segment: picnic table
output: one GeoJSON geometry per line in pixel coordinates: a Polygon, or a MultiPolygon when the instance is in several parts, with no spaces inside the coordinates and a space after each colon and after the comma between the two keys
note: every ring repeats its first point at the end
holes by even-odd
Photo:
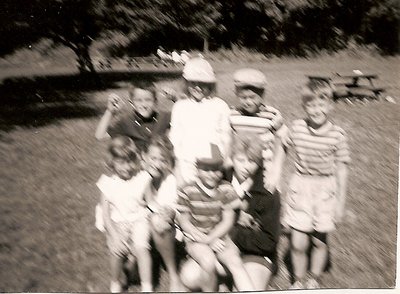
{"type": "Polygon", "coordinates": [[[308,75],[309,80],[313,80],[335,86],[334,97],[336,99],[344,97],[359,97],[372,96],[370,95],[372,92],[374,98],[379,99],[381,93],[385,91],[385,89],[381,87],[375,87],[374,80],[378,79],[378,74],[366,74],[359,72],[361,73],[345,74],[335,73],[335,76],[321,75],[308,75]]]}

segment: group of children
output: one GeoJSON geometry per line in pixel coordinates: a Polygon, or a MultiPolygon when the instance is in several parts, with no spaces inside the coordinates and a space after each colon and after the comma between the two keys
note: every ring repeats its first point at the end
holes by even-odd
{"type": "Polygon", "coordinates": [[[186,98],[175,102],[171,114],[157,111],[157,99],[155,88],[149,84],[138,85],[129,92],[132,112],[113,121],[122,108],[122,99],[116,95],[110,95],[107,108],[96,130],[96,139],[112,138],[109,148],[111,176],[102,175],[96,185],[103,194],[97,221],[106,233],[111,259],[111,292],[120,292],[123,288],[123,267],[137,260],[142,292],[153,291],[150,244],[154,244],[165,264],[169,277],[171,291],[186,291],[179,277],[175,253],[177,231],[181,233],[188,255],[204,270],[207,281],[200,287],[205,291],[218,291],[217,269],[220,264],[231,273],[237,291],[259,290],[243,264],[240,251],[230,236],[235,225],[249,225],[257,231],[268,225],[252,218],[242,219],[249,207],[249,190],[269,191],[279,200],[279,184],[286,152],[289,148],[294,151],[296,171],[290,182],[282,223],[291,228],[291,251],[295,280],[293,288],[319,288],[319,278],[327,261],[327,233],[332,231],[343,215],[346,191],[347,164],[350,160],[346,134],[342,129],[329,121],[329,112],[332,107],[332,90],[330,86],[313,83],[307,85],[301,95],[306,118],[294,121],[290,127],[285,126],[280,112],[271,106],[263,105],[266,79],[263,73],[254,69],[241,69],[234,73],[235,92],[240,106],[233,110],[221,99],[215,96],[217,80],[211,65],[204,58],[191,58],[186,64],[183,71],[186,98]],[[260,156],[254,156],[253,148],[234,148],[244,142],[249,146],[259,146],[260,156]],[[309,268],[307,251],[311,241],[313,248],[309,268]],[[312,274],[307,278],[308,267],[312,274]]]}

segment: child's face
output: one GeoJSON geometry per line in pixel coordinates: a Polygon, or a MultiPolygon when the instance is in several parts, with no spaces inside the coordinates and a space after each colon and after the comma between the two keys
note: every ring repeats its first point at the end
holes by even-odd
{"type": "Polygon", "coordinates": [[[187,81],[187,84],[188,92],[191,98],[195,99],[196,101],[200,101],[204,98],[210,96],[211,92],[211,88],[209,84],[208,83],[204,83],[191,81],[187,81]]]}
{"type": "Polygon", "coordinates": [[[169,160],[163,153],[161,149],[156,146],[154,146],[150,145],[146,155],[145,156],[145,160],[147,164],[148,168],[148,172],[154,177],[157,178],[161,177],[169,171],[171,167],[171,164],[169,160]]]}
{"type": "Polygon", "coordinates": [[[219,184],[223,176],[223,174],[221,170],[217,169],[209,169],[204,167],[200,169],[198,169],[198,177],[202,184],[206,187],[210,189],[216,188],[219,184]]]}
{"type": "Polygon", "coordinates": [[[253,114],[254,114],[260,111],[259,110],[263,102],[263,98],[260,94],[255,92],[254,90],[247,88],[239,88],[236,90],[236,94],[239,99],[241,109],[242,109],[248,113],[253,114]]]}
{"type": "Polygon", "coordinates": [[[113,165],[114,171],[117,175],[120,178],[124,180],[129,180],[133,176],[136,171],[138,167],[137,163],[133,162],[133,161],[120,158],[114,158],[113,161],[113,165]]]}
{"type": "Polygon", "coordinates": [[[133,91],[132,104],[136,111],[142,116],[146,118],[149,118],[153,113],[155,109],[156,104],[155,97],[154,97],[152,92],[150,91],[138,88],[135,88],[133,91]]]}
{"type": "Polygon", "coordinates": [[[246,154],[242,153],[237,153],[232,157],[234,171],[235,175],[240,182],[242,182],[253,175],[256,171],[258,167],[259,166],[257,162],[249,158],[246,154]]]}
{"type": "Polygon", "coordinates": [[[321,126],[327,122],[329,113],[332,108],[332,106],[329,99],[327,98],[314,98],[316,99],[309,100],[303,103],[303,107],[307,115],[307,117],[312,127],[317,128],[321,126]]]}

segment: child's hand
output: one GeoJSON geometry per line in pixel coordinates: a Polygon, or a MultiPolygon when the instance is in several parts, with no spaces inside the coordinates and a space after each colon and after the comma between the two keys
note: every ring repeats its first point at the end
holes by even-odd
{"type": "Polygon", "coordinates": [[[153,228],[156,232],[160,234],[170,229],[171,227],[170,223],[164,219],[161,215],[157,213],[151,216],[151,223],[153,228]]]}
{"type": "Polygon", "coordinates": [[[279,110],[271,106],[263,106],[258,116],[270,119],[272,122],[272,127],[276,130],[278,130],[283,124],[283,118],[279,110]]]}
{"type": "Polygon", "coordinates": [[[107,111],[108,110],[113,114],[118,112],[121,110],[122,106],[124,103],[120,96],[114,93],[111,93],[108,97],[107,111]]]}
{"type": "Polygon", "coordinates": [[[255,222],[255,219],[249,214],[243,211],[240,211],[240,215],[237,223],[240,225],[244,227],[251,228],[255,222]]]}
{"type": "Polygon", "coordinates": [[[220,252],[224,250],[225,246],[225,242],[221,239],[218,239],[214,241],[210,244],[210,248],[215,252],[220,252]]]}

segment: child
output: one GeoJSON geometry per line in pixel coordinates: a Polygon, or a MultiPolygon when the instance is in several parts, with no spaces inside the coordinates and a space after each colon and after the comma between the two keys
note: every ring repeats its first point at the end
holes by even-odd
{"type": "Polygon", "coordinates": [[[107,109],[104,114],[99,123],[95,135],[98,140],[100,140],[119,135],[128,136],[133,140],[140,151],[146,151],[148,143],[153,135],[164,134],[169,130],[170,124],[170,112],[157,112],[157,100],[155,87],[150,83],[141,82],[129,91],[131,105],[133,106],[133,110],[120,118],[114,124],[110,126],[112,119],[121,111],[122,105],[122,100],[117,94],[111,94],[108,99],[107,109]]]}
{"type": "MultiPolygon", "coordinates": [[[[246,202],[244,209],[240,211],[239,220],[230,233],[232,239],[240,251],[245,268],[254,286],[253,291],[265,291],[271,277],[277,268],[277,248],[280,232],[280,198],[278,193],[272,194],[264,189],[253,189],[253,180],[259,170],[259,166],[262,165],[262,145],[258,136],[254,135],[249,135],[244,137],[234,137],[232,152],[232,156],[233,170],[227,174],[237,194],[243,198],[242,203],[246,202]]],[[[181,273],[182,279],[186,286],[192,291],[200,290],[200,286],[208,282],[205,278],[205,274],[194,261],[190,259],[183,265],[181,273]]],[[[220,282],[224,281],[221,277],[220,282]]]]}
{"type": "Polygon", "coordinates": [[[204,152],[211,143],[217,145],[221,151],[224,159],[229,158],[230,142],[231,131],[229,119],[230,110],[227,104],[221,99],[213,96],[216,88],[216,79],[212,68],[208,62],[202,58],[197,57],[187,61],[183,71],[183,77],[186,83],[187,99],[180,100],[175,103],[172,110],[171,121],[170,140],[174,146],[174,150],[177,161],[176,174],[179,186],[181,187],[188,183],[195,181],[197,173],[195,165],[196,158],[202,157],[204,152]]]}
{"type": "MultiPolygon", "coordinates": [[[[279,111],[273,107],[264,105],[264,97],[266,81],[265,75],[261,72],[257,70],[249,68],[237,70],[234,74],[235,93],[239,100],[239,107],[231,112],[230,121],[234,132],[239,136],[249,133],[259,134],[264,148],[263,153],[264,160],[263,164],[264,180],[264,186],[273,193],[278,183],[279,179],[275,177],[270,179],[269,174],[274,171],[271,167],[273,156],[273,149],[275,137],[284,131],[283,119],[279,111]]],[[[261,177],[255,185],[260,185],[261,177]]]]}
{"type": "Polygon", "coordinates": [[[153,138],[150,142],[148,150],[144,157],[145,164],[147,169],[151,174],[153,179],[146,196],[146,201],[149,209],[152,213],[150,217],[153,240],[164,261],[169,276],[170,288],[171,293],[183,290],[178,274],[175,255],[175,230],[173,225],[174,221],[177,197],[177,189],[176,180],[172,172],[174,164],[173,146],[166,136],[158,136],[153,138]]]}
{"type": "Polygon", "coordinates": [[[149,240],[150,232],[148,222],[146,216],[146,210],[143,204],[144,198],[144,194],[151,181],[151,177],[147,172],[139,171],[140,164],[138,155],[138,151],[134,143],[130,138],[120,136],[114,138],[111,142],[109,149],[111,157],[110,167],[113,171],[113,175],[109,177],[105,175],[101,176],[97,183],[98,187],[102,193],[102,205],[104,225],[106,230],[107,242],[111,255],[110,261],[111,265],[111,279],[110,292],[121,292],[122,288],[119,281],[123,266],[123,262],[126,256],[134,250],[136,256],[138,260],[139,272],[141,280],[142,291],[152,291],[152,282],[151,258],[149,248],[149,240]]]}
{"type": "MultiPolygon", "coordinates": [[[[335,223],[340,221],[343,215],[346,194],[347,178],[347,165],[350,161],[349,151],[346,133],[339,127],[329,121],[329,113],[332,108],[331,100],[333,96],[332,89],[328,86],[315,83],[309,83],[302,93],[302,100],[303,108],[306,114],[306,119],[295,120],[286,135],[282,139],[285,149],[292,146],[295,156],[296,173],[292,176],[289,186],[286,202],[285,223],[292,228],[291,239],[291,254],[294,270],[295,280],[292,289],[311,288],[318,288],[320,276],[326,264],[328,255],[327,234],[335,229],[335,223]],[[311,257],[311,278],[304,284],[308,266],[307,251],[311,242],[312,246],[311,257]]],[[[284,152],[282,147],[277,153],[277,158],[284,152]]],[[[276,172],[281,173],[278,165],[276,172]]]]}
{"type": "Polygon", "coordinates": [[[254,288],[249,276],[244,268],[239,251],[235,244],[233,243],[228,234],[233,227],[235,220],[235,214],[234,209],[240,207],[240,200],[230,184],[222,180],[223,172],[223,159],[221,153],[216,145],[211,144],[211,157],[197,159],[198,180],[194,183],[183,188],[179,195],[178,201],[180,213],[179,222],[184,232],[188,237],[186,242],[186,246],[188,253],[200,266],[205,271],[207,278],[207,282],[202,285],[202,290],[214,292],[217,291],[218,286],[216,265],[218,260],[225,265],[232,274],[236,286],[239,291],[248,291],[254,288]]]}

